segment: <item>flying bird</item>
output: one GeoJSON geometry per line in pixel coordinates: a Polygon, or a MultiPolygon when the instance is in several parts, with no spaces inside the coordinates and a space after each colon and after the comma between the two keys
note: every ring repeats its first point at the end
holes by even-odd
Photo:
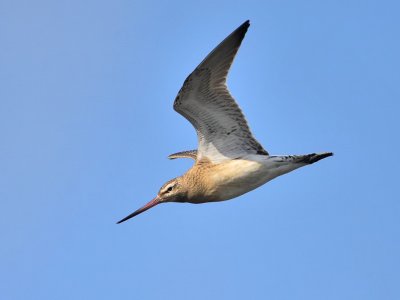
{"type": "Polygon", "coordinates": [[[156,197],[145,205],[116,223],[123,222],[159,204],[168,202],[199,203],[222,201],[234,198],[250,191],[279,176],[333,155],[333,152],[316,153],[301,155],[270,155],[254,137],[241,110],[227,88],[226,81],[229,70],[244,37],[250,25],[250,21],[246,21],[221,42],[197,67],[186,79],[174,101],[173,108],[193,125],[197,133],[198,141],[198,149],[170,154],[169,159],[184,158],[189,158],[195,161],[194,165],[183,175],[168,181],[160,189],[156,197]]]}

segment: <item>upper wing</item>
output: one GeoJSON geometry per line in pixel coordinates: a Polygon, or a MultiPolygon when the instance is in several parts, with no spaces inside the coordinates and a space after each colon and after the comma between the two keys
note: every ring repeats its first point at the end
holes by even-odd
{"type": "Polygon", "coordinates": [[[246,21],[217,46],[186,79],[174,102],[174,109],[190,121],[197,131],[198,139],[198,161],[205,157],[214,162],[218,162],[228,159],[236,158],[249,154],[268,154],[253,136],[243,114],[228,90],[226,84],[226,78],[231,65],[250,24],[246,21]]]}

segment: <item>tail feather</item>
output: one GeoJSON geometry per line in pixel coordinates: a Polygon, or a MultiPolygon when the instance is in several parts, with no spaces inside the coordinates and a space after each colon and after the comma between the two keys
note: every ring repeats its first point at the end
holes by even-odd
{"type": "Polygon", "coordinates": [[[324,152],[326,153],[322,153],[318,154],[314,153],[302,156],[299,157],[299,162],[305,163],[308,164],[312,164],[320,160],[334,155],[333,154],[332,152],[324,152]]]}
{"type": "Polygon", "coordinates": [[[312,164],[320,160],[330,156],[334,156],[332,152],[326,152],[322,153],[314,153],[303,155],[296,155],[276,156],[270,156],[270,158],[273,158],[276,162],[283,163],[288,164],[286,163],[292,164],[290,163],[299,164],[312,164]]]}

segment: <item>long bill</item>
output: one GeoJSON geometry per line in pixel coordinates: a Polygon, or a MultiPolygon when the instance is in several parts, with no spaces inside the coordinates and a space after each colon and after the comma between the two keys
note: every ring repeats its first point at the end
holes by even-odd
{"type": "Polygon", "coordinates": [[[160,203],[160,199],[157,197],[156,197],[145,205],[129,215],[116,223],[119,224],[131,218],[136,216],[141,213],[159,204],[160,203]]]}

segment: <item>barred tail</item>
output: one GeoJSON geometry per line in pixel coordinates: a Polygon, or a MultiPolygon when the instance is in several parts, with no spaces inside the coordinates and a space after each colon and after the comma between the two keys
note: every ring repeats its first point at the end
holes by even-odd
{"type": "Polygon", "coordinates": [[[298,162],[301,163],[312,164],[318,161],[327,157],[333,156],[333,153],[331,152],[324,152],[326,153],[322,153],[318,154],[314,153],[302,156],[298,156],[298,162]]]}

